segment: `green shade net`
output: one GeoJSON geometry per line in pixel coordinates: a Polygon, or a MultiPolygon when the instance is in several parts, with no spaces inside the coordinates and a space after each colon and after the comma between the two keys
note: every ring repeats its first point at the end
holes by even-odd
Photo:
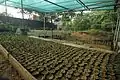
{"type": "MultiPolygon", "coordinates": [[[[70,11],[75,11],[84,10],[88,10],[95,9],[100,10],[104,9],[102,10],[106,9],[104,10],[112,9],[114,8],[115,2],[114,0],[23,0],[23,7],[26,9],[33,10],[41,12],[55,12],[70,11]]],[[[21,8],[21,0],[7,0],[7,6],[19,8],[21,8]]],[[[0,0],[0,4],[2,5],[6,4],[3,2],[6,0],[0,0]]]]}

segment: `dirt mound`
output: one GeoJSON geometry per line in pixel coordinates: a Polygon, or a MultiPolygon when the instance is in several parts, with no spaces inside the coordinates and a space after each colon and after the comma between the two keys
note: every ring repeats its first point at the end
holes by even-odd
{"type": "Polygon", "coordinates": [[[77,39],[84,40],[108,40],[110,38],[106,35],[108,34],[101,33],[96,35],[92,35],[87,32],[75,32],[71,33],[71,35],[72,37],[76,37],[77,39]]]}

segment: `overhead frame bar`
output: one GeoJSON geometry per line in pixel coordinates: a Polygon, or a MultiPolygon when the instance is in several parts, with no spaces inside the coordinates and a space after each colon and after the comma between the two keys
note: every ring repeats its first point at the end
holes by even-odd
{"type": "MultiPolygon", "coordinates": [[[[106,7],[115,6],[116,4],[112,4],[110,5],[106,5],[95,7],[89,9],[93,10],[94,9],[106,7]]],[[[82,9],[84,10],[78,10],[81,11],[85,11],[87,9],[82,9]]],[[[118,5],[120,5],[120,4],[117,4],[118,5]]]]}
{"type": "Polygon", "coordinates": [[[2,0],[4,1],[0,2],[1,5],[3,3],[9,0],[2,0]]]}
{"type": "MultiPolygon", "coordinates": [[[[89,9],[93,9],[105,7],[115,6],[116,4],[109,4],[111,5],[106,5],[97,7],[91,8],[89,9]]],[[[118,4],[116,5],[120,5],[120,4],[118,4]]]]}
{"type": "MultiPolygon", "coordinates": [[[[42,3],[43,1],[39,2],[28,4],[30,5],[34,5],[35,3],[35,5],[39,3],[42,3]]],[[[72,1],[66,1],[64,2],[59,2],[58,4],[70,2],[72,1]]],[[[49,6],[47,5],[42,5],[45,6],[49,6]]]]}
{"type": "Polygon", "coordinates": [[[1,2],[0,3],[1,4],[5,2],[3,1],[1,2]]]}
{"type": "Polygon", "coordinates": [[[30,5],[37,4],[38,3],[42,3],[44,1],[41,1],[37,2],[29,4],[30,5]]]}
{"type": "MultiPolygon", "coordinates": [[[[87,6],[89,7],[99,5],[97,4],[109,3],[112,1],[108,1],[110,2],[106,2],[96,3],[88,5],[87,6]]],[[[75,9],[79,9],[80,7],[76,7],[75,9]]],[[[93,8],[88,8],[91,9],[93,8]]],[[[107,4],[106,6],[108,6],[107,4]]],[[[84,10],[86,10],[85,8],[84,10]]],[[[100,5],[100,7],[101,7],[101,6],[100,5]]],[[[83,7],[81,7],[81,8],[82,8],[83,7]]],[[[95,8],[96,8],[97,7],[95,7],[95,8]]]]}
{"type": "Polygon", "coordinates": [[[102,1],[104,2],[99,2],[88,5],[86,6],[94,6],[100,4],[109,3],[113,1],[102,1]]]}
{"type": "MultiPolygon", "coordinates": [[[[108,3],[112,2],[110,1],[102,1],[104,2],[99,2],[88,5],[87,4],[88,7],[95,6],[99,4],[108,3]]],[[[83,8],[81,7],[77,7],[72,10],[83,8]]],[[[81,4],[79,3],[80,4],[75,4],[77,5],[81,4]]],[[[68,6],[70,6],[69,4],[68,6]]],[[[90,9],[90,8],[89,7],[89,9],[90,9]]],[[[85,10],[86,10],[86,9],[85,8],[85,10]]]]}
{"type": "MultiPolygon", "coordinates": [[[[39,8],[28,5],[22,4],[25,6],[27,6],[32,8],[41,9],[39,8]]],[[[9,1],[9,2],[13,2],[13,3],[21,5],[21,4],[13,1],[9,1]]],[[[43,10],[48,11],[50,10],[40,9],[43,10]]],[[[40,12],[39,10],[38,12],[40,12]]]]}
{"type": "MultiPolygon", "coordinates": [[[[38,9],[46,11],[44,12],[51,11],[52,13],[52,10],[47,10],[36,7],[35,7],[28,5],[22,4],[25,6],[27,6],[33,8],[33,10],[38,9]]],[[[21,3],[13,2],[15,1],[8,1],[10,2],[21,5],[21,3]]],[[[13,6],[11,6],[7,5],[7,6],[11,7],[15,7],[13,6]]],[[[35,10],[39,12],[41,11],[35,10]]],[[[21,7],[16,7],[19,8],[21,7]]],[[[25,8],[25,7],[24,6],[24,8],[25,8]]],[[[28,9],[29,9],[29,8],[28,7],[28,9]]]]}
{"type": "Polygon", "coordinates": [[[89,7],[85,5],[84,2],[83,2],[80,0],[78,0],[83,6],[89,10],[91,9],[87,8],[89,7]]]}
{"type": "MultiPolygon", "coordinates": [[[[94,2],[91,2],[91,4],[88,3],[88,6],[87,3],[85,5],[83,5],[84,3],[83,2],[82,3],[80,2],[81,0],[75,0],[79,2],[79,4],[76,4],[78,5],[81,4],[83,7],[78,7],[77,6],[72,9],[67,8],[58,4],[63,3],[63,2],[57,3],[57,4],[52,2],[48,0],[42,0],[50,3],[55,5],[61,7],[66,10],[60,10],[59,8],[58,11],[56,10],[56,8],[53,9],[53,10],[50,10],[48,9],[47,11],[46,9],[42,9],[37,7],[32,6],[32,3],[31,6],[29,4],[23,4],[25,9],[26,8],[26,9],[30,9],[34,11],[34,10],[39,12],[42,12],[45,13],[46,12],[46,13],[49,13],[49,12],[56,12],[57,11],[57,12],[61,12],[61,11],[76,11],[76,10],[81,10],[81,11],[88,10],[88,8],[89,8],[89,10],[92,8],[92,9],[96,9],[97,8],[97,4],[102,4],[103,3],[103,5],[102,6],[108,6],[108,5],[104,5],[104,3],[107,3],[108,2],[108,3],[113,1],[102,1],[102,2],[100,2],[99,1],[94,3],[94,2]],[[85,9],[82,9],[83,7],[86,7],[85,9]],[[87,7],[89,7],[87,8],[87,7]],[[83,3],[83,4],[82,3],[83,3]],[[92,7],[93,6],[93,7],[92,7]],[[91,8],[90,8],[91,7],[91,8]]],[[[20,5],[20,3],[9,0],[5,0],[9,2],[12,2],[16,4],[19,4],[18,6],[20,5]]],[[[13,6],[8,4],[7,6],[10,6],[10,7],[17,7],[17,6],[13,6]]],[[[102,8],[101,6],[98,6],[99,7],[102,8]]],[[[3,3],[4,1],[0,2],[3,3]]],[[[20,7],[18,7],[19,9],[20,7]]],[[[1,4],[4,5],[4,4],[1,4]]],[[[116,5],[118,5],[116,4],[116,5]]],[[[67,2],[67,1],[66,1],[67,2]]],[[[68,1],[69,2],[69,1],[68,1]]],[[[46,5],[47,6],[47,5],[46,5]]]]}
{"type": "Polygon", "coordinates": [[[63,6],[59,5],[48,0],[43,0],[45,1],[55,5],[59,7],[63,8],[67,10],[68,10],[70,9],[63,6]]]}

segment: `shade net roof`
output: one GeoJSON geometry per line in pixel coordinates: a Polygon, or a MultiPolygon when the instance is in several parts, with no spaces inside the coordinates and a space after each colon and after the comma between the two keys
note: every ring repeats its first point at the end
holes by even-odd
{"type": "MultiPolygon", "coordinates": [[[[41,12],[55,12],[70,11],[77,11],[82,10],[80,11],[85,10],[92,10],[90,9],[105,10],[103,9],[108,10],[113,9],[115,4],[115,0],[22,0],[23,4],[23,8],[31,10],[33,10],[41,12]]],[[[6,2],[7,6],[19,8],[21,8],[21,0],[6,0],[6,2]]],[[[0,3],[1,5],[5,5],[5,0],[0,0],[0,3]]]]}

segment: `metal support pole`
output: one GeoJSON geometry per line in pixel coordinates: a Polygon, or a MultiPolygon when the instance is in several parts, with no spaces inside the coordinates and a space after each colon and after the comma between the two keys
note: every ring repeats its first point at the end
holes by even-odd
{"type": "Polygon", "coordinates": [[[5,23],[7,26],[7,5],[6,1],[8,0],[5,0],[5,14],[6,18],[5,23]]]}
{"type": "Polygon", "coordinates": [[[45,33],[46,21],[46,14],[45,12],[44,19],[44,38],[46,33],[46,31],[45,33]]]}
{"type": "MultiPolygon", "coordinates": [[[[53,24],[51,30],[52,36],[52,40],[53,38],[53,24]]],[[[51,25],[53,23],[52,20],[52,16],[50,17],[51,19],[51,25]]]]}
{"type": "Polygon", "coordinates": [[[46,14],[45,12],[44,19],[44,30],[45,32],[46,20],[46,14]]]}
{"type": "Polygon", "coordinates": [[[21,23],[21,27],[24,28],[23,22],[24,16],[23,4],[23,0],[21,0],[21,9],[22,13],[21,11],[22,16],[21,23]]]}
{"type": "Polygon", "coordinates": [[[118,43],[119,39],[118,41],[119,37],[120,31],[119,33],[120,29],[120,21],[119,8],[117,11],[117,23],[115,33],[114,38],[115,36],[114,40],[116,40],[114,42],[115,46],[114,44],[114,48],[117,52],[118,49],[118,45],[119,47],[118,43]]]}
{"type": "Polygon", "coordinates": [[[81,3],[84,7],[85,8],[88,10],[90,10],[90,8],[88,8],[88,7],[84,2],[80,0],[76,0],[81,6],[81,3]]]}
{"type": "Polygon", "coordinates": [[[59,5],[48,0],[43,0],[45,1],[52,4],[62,8],[68,10],[70,9],[63,6],[59,5]]]}
{"type": "Polygon", "coordinates": [[[7,4],[6,1],[8,0],[5,0],[5,14],[7,17],[7,4]]]}
{"type": "Polygon", "coordinates": [[[81,11],[81,16],[83,16],[83,11],[81,11]]]}
{"type": "MultiPolygon", "coordinates": [[[[114,36],[114,43],[116,40],[116,36],[118,28],[118,23],[119,19],[117,18],[116,29],[115,27],[114,36]]],[[[117,17],[118,17],[118,13],[117,12],[117,17]]],[[[114,46],[115,46],[115,45],[114,44],[114,46]]]]}
{"type": "MultiPolygon", "coordinates": [[[[7,2],[6,4],[7,0],[5,0],[5,14],[6,18],[5,23],[8,28],[7,21],[8,21],[7,18],[7,13],[8,15],[7,10],[7,2]]],[[[10,55],[8,52],[7,56],[8,60],[8,64],[10,64],[9,58],[9,54],[10,55]]],[[[7,68],[11,69],[11,65],[9,65],[9,67],[7,68]]],[[[11,71],[9,72],[10,73],[11,73],[11,71]]],[[[9,75],[8,73],[6,74],[9,75]]],[[[10,76],[11,76],[12,75],[10,75],[10,76]]]]}
{"type": "Polygon", "coordinates": [[[50,22],[53,23],[52,20],[52,15],[50,15],[50,22]]]}
{"type": "Polygon", "coordinates": [[[118,51],[118,45],[119,39],[119,35],[120,31],[119,33],[120,29],[120,21],[119,21],[117,34],[116,39],[116,46],[115,47],[118,51]]]}

